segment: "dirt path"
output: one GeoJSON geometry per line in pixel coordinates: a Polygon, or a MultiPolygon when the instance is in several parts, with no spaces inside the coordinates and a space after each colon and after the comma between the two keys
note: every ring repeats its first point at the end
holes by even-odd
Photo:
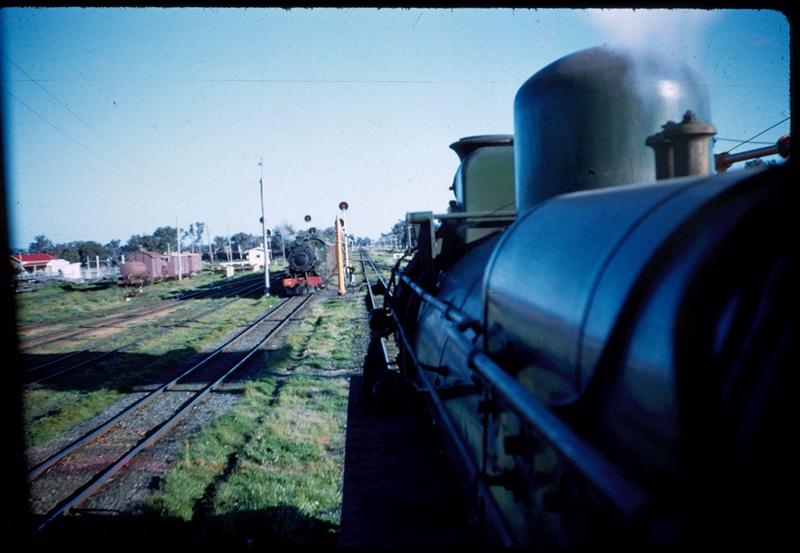
{"type": "Polygon", "coordinates": [[[351,378],[348,411],[342,512],[339,544],[343,546],[460,545],[476,544],[474,533],[469,524],[466,501],[454,475],[440,438],[425,412],[379,413],[365,404],[361,389],[362,379],[360,375],[351,378]]]}

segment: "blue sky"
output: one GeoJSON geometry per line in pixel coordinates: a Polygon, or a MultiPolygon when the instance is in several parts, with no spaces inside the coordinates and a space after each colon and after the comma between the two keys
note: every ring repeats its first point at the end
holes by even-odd
{"type": "MultiPolygon", "coordinates": [[[[320,228],[332,224],[339,200],[348,200],[351,232],[375,238],[411,210],[445,210],[458,158],[447,146],[464,135],[513,132],[513,98],[520,85],[542,67],[571,52],[605,43],[653,49],[692,65],[709,85],[713,121],[721,138],[746,139],[789,116],[789,26],[782,13],[764,10],[654,10],[367,9],[4,9],[0,12],[6,181],[12,247],[25,247],[39,233],[55,241],[128,239],[131,234],[152,232],[157,226],[207,222],[213,235],[242,231],[260,234],[258,196],[259,156],[263,156],[269,226],[288,222],[299,228],[306,212],[320,228]]],[[[789,131],[789,120],[756,139],[770,142],[789,131]]],[[[736,143],[719,141],[714,151],[722,151],[736,143]]]]}

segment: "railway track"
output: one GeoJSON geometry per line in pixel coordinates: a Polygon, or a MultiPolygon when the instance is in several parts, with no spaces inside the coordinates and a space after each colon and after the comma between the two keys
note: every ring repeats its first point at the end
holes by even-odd
{"type": "Polygon", "coordinates": [[[371,266],[377,269],[378,269],[386,271],[392,271],[394,267],[392,265],[388,265],[382,264],[372,261],[370,262],[371,266]]]}
{"type": "Polygon", "coordinates": [[[32,509],[41,518],[36,531],[41,532],[51,523],[77,507],[98,490],[142,451],[160,439],[180,420],[226,380],[237,372],[301,310],[306,306],[313,295],[288,298],[274,306],[215,350],[174,379],[136,400],[122,411],[47,458],[36,462],[29,470],[32,509]]]}
{"type": "MultiPolygon", "coordinates": [[[[376,263],[370,257],[362,247],[359,251],[365,283],[367,286],[367,307],[370,315],[376,310],[383,307],[383,300],[379,307],[373,288],[373,283],[370,282],[370,268],[375,276],[375,283],[380,285],[380,289],[384,290],[388,290],[388,284],[381,274],[376,263]]],[[[375,355],[380,355],[380,362],[381,370],[388,370],[397,365],[391,360],[385,337],[378,337],[377,341],[371,343],[379,345],[379,351],[370,351],[368,355],[374,359],[375,355]]],[[[364,385],[368,387],[371,386],[375,377],[375,373],[369,370],[370,374],[365,373],[364,385]]]]}
{"type": "MultiPolygon", "coordinates": [[[[150,306],[132,311],[102,316],[90,322],[82,322],[76,331],[74,327],[35,335],[28,338],[20,338],[20,348],[23,353],[28,353],[43,346],[74,338],[88,333],[95,332],[101,329],[108,328],[116,324],[125,323],[146,317],[156,313],[174,308],[187,299],[196,299],[216,294],[221,292],[234,293],[238,290],[251,286],[260,280],[253,277],[252,281],[225,284],[185,294],[176,299],[168,301],[154,307],[150,306]]],[[[19,332],[23,332],[27,329],[22,327],[19,332]]]]}
{"type": "MultiPolygon", "coordinates": [[[[379,270],[392,271],[394,267],[376,263],[362,247],[359,251],[365,278],[365,280],[369,285],[369,274],[367,270],[367,266],[372,269],[372,271],[375,275],[377,281],[385,288],[388,284],[379,270]]],[[[372,292],[370,291],[369,295],[373,304],[375,304],[372,292]]]]}
{"type": "Polygon", "coordinates": [[[154,332],[161,332],[166,327],[174,327],[198,320],[207,315],[227,306],[240,298],[252,295],[262,290],[262,285],[259,281],[243,286],[237,290],[239,297],[201,309],[199,313],[194,313],[176,323],[169,325],[158,324],[155,328],[145,328],[121,344],[107,351],[102,351],[103,347],[119,340],[119,336],[115,335],[98,343],[92,344],[95,351],[85,349],[68,353],[26,370],[24,375],[25,385],[30,385],[42,383],[105,358],[113,354],[118,353],[135,344],[139,343],[154,332]],[[73,360],[71,365],[64,367],[59,365],[69,360],[73,360]],[[87,358],[81,360],[81,356],[87,358]]]}

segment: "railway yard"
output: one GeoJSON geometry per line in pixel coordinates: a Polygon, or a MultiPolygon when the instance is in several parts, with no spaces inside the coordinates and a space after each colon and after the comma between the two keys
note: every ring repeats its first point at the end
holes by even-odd
{"type": "Polygon", "coordinates": [[[6,246],[0,313],[7,338],[3,390],[5,539],[23,545],[209,545],[373,547],[567,547],[586,544],[769,544],[793,541],[792,396],[798,329],[794,298],[798,272],[798,232],[792,232],[795,161],[791,156],[791,12],[768,5],[753,9],[413,9],[243,8],[122,9],[10,7],[1,11],[4,144],[0,239],[6,246]]]}
{"type": "Polygon", "coordinates": [[[377,545],[389,543],[463,543],[468,530],[465,518],[438,439],[418,413],[376,412],[362,398],[362,370],[369,334],[367,315],[376,302],[364,274],[375,284],[391,258],[374,265],[364,254],[347,295],[339,296],[330,287],[309,295],[263,297],[263,277],[256,274],[230,279],[202,274],[194,279],[158,283],[133,296],[121,288],[79,288],[51,285],[20,300],[18,314],[19,347],[24,363],[23,411],[30,506],[36,542],[112,543],[136,541],[377,545]],[[452,520],[445,524],[422,515],[448,506],[452,520]],[[394,446],[374,448],[377,439],[394,446]]]}

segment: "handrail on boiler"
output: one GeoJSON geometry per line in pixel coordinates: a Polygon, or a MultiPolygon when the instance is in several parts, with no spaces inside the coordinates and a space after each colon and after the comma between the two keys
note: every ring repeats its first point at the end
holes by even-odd
{"type": "Polygon", "coordinates": [[[448,336],[460,348],[467,353],[469,368],[473,370],[482,382],[495,392],[497,398],[526,422],[560,454],[576,471],[595,486],[620,512],[627,521],[635,521],[650,503],[650,497],[627,478],[612,464],[557,417],[550,412],[547,407],[514,379],[483,350],[477,347],[462,333],[466,328],[480,329],[480,323],[468,317],[455,307],[431,295],[405,274],[393,271],[421,300],[443,313],[444,317],[453,324],[447,327],[448,336]]]}

